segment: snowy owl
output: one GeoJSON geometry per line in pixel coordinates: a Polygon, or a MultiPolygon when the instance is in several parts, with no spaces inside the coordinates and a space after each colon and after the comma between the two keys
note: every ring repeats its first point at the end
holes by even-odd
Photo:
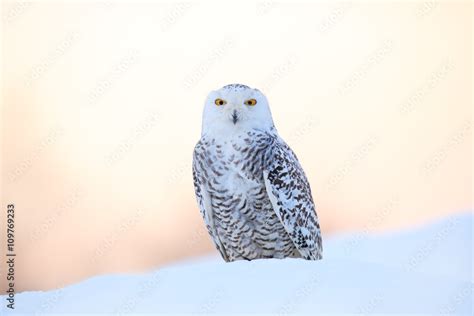
{"type": "Polygon", "coordinates": [[[279,136],[275,128],[266,97],[259,90],[240,84],[230,84],[209,94],[204,107],[201,137],[194,150],[193,161],[193,173],[195,192],[200,211],[213,242],[225,261],[248,260],[267,258],[283,258],[290,257],[317,260],[322,258],[322,241],[319,222],[313,201],[310,186],[301,166],[292,150],[279,136]]]}

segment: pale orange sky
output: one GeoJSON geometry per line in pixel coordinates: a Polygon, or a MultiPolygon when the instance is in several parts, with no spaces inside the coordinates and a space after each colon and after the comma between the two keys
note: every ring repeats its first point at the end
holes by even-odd
{"type": "Polygon", "coordinates": [[[205,230],[195,201],[191,173],[192,150],[200,135],[202,106],[208,91],[236,81],[258,88],[268,96],[277,129],[297,154],[310,180],[324,235],[352,230],[381,231],[417,226],[435,218],[472,209],[472,4],[468,2],[437,2],[431,6],[414,2],[356,2],[250,3],[194,2],[190,4],[73,2],[34,2],[28,5],[2,1],[2,195],[2,205],[15,202],[18,291],[53,288],[99,274],[150,269],[178,259],[215,251],[205,230]]]}

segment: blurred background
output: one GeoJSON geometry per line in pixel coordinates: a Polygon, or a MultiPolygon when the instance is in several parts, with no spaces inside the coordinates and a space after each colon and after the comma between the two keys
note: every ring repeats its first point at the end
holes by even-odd
{"type": "MultiPolygon", "coordinates": [[[[206,232],[195,201],[191,172],[192,150],[200,135],[202,106],[208,92],[229,83],[242,83],[259,89],[267,95],[279,133],[296,152],[309,178],[325,238],[335,234],[351,231],[380,232],[419,226],[444,216],[472,209],[472,5],[469,1],[344,2],[187,2],[34,2],[2,1],[2,47],[1,178],[2,208],[14,202],[16,210],[16,291],[57,288],[98,274],[145,271],[185,258],[216,252],[206,232]]],[[[0,234],[4,250],[5,233],[0,234]]],[[[2,215],[2,232],[6,218],[2,215]]]]}

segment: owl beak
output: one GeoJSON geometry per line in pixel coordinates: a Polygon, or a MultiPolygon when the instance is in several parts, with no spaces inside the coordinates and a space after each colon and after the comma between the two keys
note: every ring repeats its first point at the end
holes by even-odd
{"type": "Polygon", "coordinates": [[[234,125],[237,123],[238,119],[237,110],[234,110],[232,114],[232,121],[234,125]]]}

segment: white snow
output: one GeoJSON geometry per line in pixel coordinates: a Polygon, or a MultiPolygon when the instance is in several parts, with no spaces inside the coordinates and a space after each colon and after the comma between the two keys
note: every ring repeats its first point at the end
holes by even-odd
{"type": "Polygon", "coordinates": [[[25,292],[16,295],[16,312],[45,314],[78,312],[87,313],[238,313],[286,314],[355,313],[420,313],[437,314],[441,313],[472,314],[473,295],[472,262],[472,229],[474,217],[471,212],[442,220],[414,230],[380,235],[350,234],[324,240],[324,259],[315,263],[299,259],[243,261],[226,263],[216,256],[179,264],[142,275],[119,275],[99,276],[59,290],[44,292],[25,292]]]}

